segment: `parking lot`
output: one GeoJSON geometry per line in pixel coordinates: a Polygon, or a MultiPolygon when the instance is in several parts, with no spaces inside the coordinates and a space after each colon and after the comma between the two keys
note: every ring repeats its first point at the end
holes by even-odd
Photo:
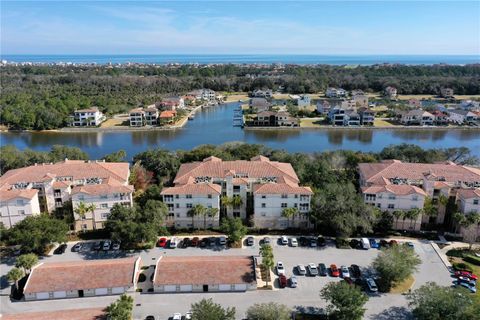
{"type": "MultiPolygon", "coordinates": [[[[257,302],[281,302],[295,309],[304,309],[317,310],[325,307],[325,302],[320,299],[319,292],[328,282],[341,281],[341,278],[328,277],[314,277],[297,275],[298,287],[280,289],[277,282],[274,290],[263,290],[241,293],[211,293],[161,294],[135,293],[134,319],[143,319],[148,315],[154,315],[159,319],[167,319],[175,312],[185,313],[189,310],[191,303],[210,297],[215,301],[225,306],[235,306],[237,310],[237,315],[240,320],[243,316],[248,307],[257,302]]],[[[275,261],[283,261],[288,279],[294,273],[294,269],[299,263],[304,265],[324,263],[327,267],[332,264],[349,266],[354,263],[361,267],[362,274],[369,274],[369,266],[380,250],[337,249],[332,241],[321,247],[293,247],[280,245],[275,237],[271,237],[275,261]]],[[[69,243],[65,253],[42,259],[46,261],[66,261],[88,259],[100,259],[121,257],[133,255],[141,255],[144,265],[154,264],[156,259],[161,255],[182,256],[229,255],[258,255],[260,246],[259,242],[263,237],[255,237],[254,245],[236,249],[218,245],[213,246],[180,248],[173,249],[157,247],[153,249],[132,253],[127,253],[121,250],[99,251],[83,250],[79,252],[72,252],[71,248],[76,243],[69,243]]],[[[414,241],[414,249],[422,259],[422,263],[415,277],[414,289],[419,287],[427,281],[434,281],[441,285],[450,285],[452,280],[448,271],[429,242],[414,241]]],[[[369,293],[370,299],[366,306],[368,318],[373,319],[384,319],[393,318],[391,313],[402,313],[406,303],[405,296],[398,294],[389,294],[369,293]]],[[[30,310],[34,305],[36,310],[48,310],[78,308],[79,299],[74,299],[28,303],[12,303],[8,301],[8,297],[2,296],[2,305],[5,312],[19,312],[30,310]]],[[[104,306],[117,298],[115,297],[82,298],[82,307],[93,307],[104,306]]],[[[2,275],[9,271],[2,264],[2,275]]]]}

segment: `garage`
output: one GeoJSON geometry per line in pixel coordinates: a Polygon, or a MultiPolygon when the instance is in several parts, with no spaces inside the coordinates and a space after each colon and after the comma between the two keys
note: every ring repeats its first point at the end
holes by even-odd
{"type": "Polygon", "coordinates": [[[194,289],[192,287],[194,286],[190,285],[180,285],[180,291],[183,292],[190,292],[194,289]]]}
{"type": "Polygon", "coordinates": [[[220,284],[219,287],[219,291],[231,291],[231,285],[229,284],[225,285],[227,284],[220,284]]]}
{"type": "Polygon", "coordinates": [[[56,291],[53,293],[53,297],[56,298],[66,298],[67,294],[66,296],[66,291],[56,291]]]}
{"type": "Polygon", "coordinates": [[[176,292],[176,285],[165,285],[164,287],[164,291],[167,292],[176,292]]]}
{"type": "Polygon", "coordinates": [[[96,289],[95,290],[95,295],[107,295],[108,293],[108,289],[106,288],[98,288],[96,289]]]}
{"type": "Polygon", "coordinates": [[[37,293],[36,294],[36,298],[39,300],[49,299],[49,293],[47,292],[39,292],[37,293]]]}
{"type": "Polygon", "coordinates": [[[113,287],[112,290],[112,294],[121,294],[125,292],[125,291],[124,287],[113,287]]]}
{"type": "Polygon", "coordinates": [[[245,284],[235,284],[234,287],[234,291],[246,291],[247,289],[247,285],[245,284]]]}

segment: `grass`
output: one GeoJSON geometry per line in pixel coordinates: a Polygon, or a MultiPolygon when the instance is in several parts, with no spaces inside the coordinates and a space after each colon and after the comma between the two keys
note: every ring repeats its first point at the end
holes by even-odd
{"type": "MultiPolygon", "coordinates": [[[[471,263],[464,261],[462,258],[451,255],[456,253],[455,251],[460,251],[462,250],[457,250],[453,249],[455,250],[449,250],[446,255],[449,255],[449,260],[451,263],[458,262],[462,262],[466,264],[472,269],[474,274],[475,274],[480,277],[480,266],[477,266],[471,263]]],[[[477,282],[477,291],[475,295],[475,299],[476,303],[480,303],[480,283],[478,280],[477,282]]]]}
{"type": "Polygon", "coordinates": [[[123,117],[118,116],[117,117],[108,119],[101,124],[100,127],[103,128],[109,128],[119,126],[127,126],[129,125],[128,120],[129,120],[128,116],[121,116],[123,117]]]}
{"type": "Polygon", "coordinates": [[[374,127],[389,127],[396,126],[390,122],[380,119],[374,119],[374,127]]]}
{"type": "Polygon", "coordinates": [[[239,100],[244,100],[248,99],[248,95],[247,93],[239,92],[233,92],[229,93],[225,92],[226,100],[226,102],[235,102],[239,100]]]}
{"type": "Polygon", "coordinates": [[[415,282],[415,280],[413,276],[412,275],[403,281],[397,284],[396,284],[391,288],[390,293],[394,293],[399,294],[408,292],[413,286],[415,282]]]}
{"type": "Polygon", "coordinates": [[[300,127],[310,128],[321,127],[324,125],[323,120],[323,118],[301,118],[300,121],[300,127]]]}

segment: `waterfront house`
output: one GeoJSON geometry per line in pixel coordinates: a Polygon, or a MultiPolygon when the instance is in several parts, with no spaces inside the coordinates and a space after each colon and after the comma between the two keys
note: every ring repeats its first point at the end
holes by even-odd
{"type": "Polygon", "coordinates": [[[306,95],[301,95],[295,100],[297,105],[299,109],[303,109],[309,107],[311,103],[311,100],[310,96],[306,95]]]}
{"type": "Polygon", "coordinates": [[[345,90],[341,88],[336,88],[330,87],[329,89],[328,87],[325,93],[325,96],[329,98],[338,98],[345,97],[347,94],[346,90],[345,90]]]}
{"type": "Polygon", "coordinates": [[[265,98],[251,98],[249,104],[250,109],[251,109],[256,112],[259,112],[268,111],[271,105],[265,98]]]}
{"type": "Polygon", "coordinates": [[[477,114],[471,111],[460,109],[456,109],[454,110],[450,110],[448,111],[449,115],[448,117],[449,121],[455,124],[460,125],[478,125],[478,119],[479,119],[477,114]]]}
{"type": "Polygon", "coordinates": [[[99,126],[106,118],[103,113],[99,111],[98,107],[90,107],[92,108],[85,109],[75,110],[72,116],[71,115],[71,120],[70,125],[74,127],[93,126],[99,126]]]}
{"type": "Polygon", "coordinates": [[[446,113],[439,110],[436,110],[432,112],[432,114],[434,117],[434,124],[440,126],[449,124],[448,123],[448,116],[446,113]]]}
{"type": "Polygon", "coordinates": [[[219,225],[219,215],[207,217],[190,215],[190,211],[197,204],[201,204],[207,208],[215,208],[221,210],[221,216],[239,217],[245,220],[251,219],[256,227],[263,228],[284,229],[290,226],[303,227],[310,227],[307,217],[310,210],[310,200],[313,193],[309,187],[298,186],[299,180],[295,172],[290,164],[271,161],[267,158],[262,156],[255,157],[250,160],[225,161],[212,156],[200,162],[182,164],[174,180],[174,187],[165,188],[162,192],[163,200],[169,209],[169,222],[179,228],[192,228],[203,227],[205,222],[207,227],[215,227],[219,225]],[[290,219],[281,216],[284,208],[297,208],[299,212],[297,216],[290,219]],[[222,196],[232,199],[236,197],[242,200],[235,205],[229,205],[221,206],[220,200],[222,196]]]}
{"type": "Polygon", "coordinates": [[[159,116],[160,125],[161,124],[170,124],[174,123],[175,118],[177,113],[175,111],[165,110],[167,111],[162,111],[159,116]]]}
{"type": "Polygon", "coordinates": [[[417,125],[424,126],[433,125],[435,120],[435,116],[428,112],[424,110],[420,109],[415,109],[417,110],[413,110],[403,113],[401,116],[400,122],[405,125],[417,125]]]}
{"type": "Polygon", "coordinates": [[[0,178],[1,219],[5,226],[9,227],[30,215],[34,215],[40,212],[51,212],[61,207],[71,199],[74,210],[82,203],[96,207],[90,212],[86,212],[81,215],[73,213],[76,231],[85,230],[101,229],[108,216],[112,207],[116,204],[124,206],[132,206],[133,186],[127,184],[130,172],[128,163],[109,163],[102,161],[67,160],[53,164],[45,164],[35,165],[8,171],[0,178]]]}
{"type": "Polygon", "coordinates": [[[154,126],[158,124],[158,118],[159,114],[158,110],[155,105],[151,105],[144,109],[144,111],[145,121],[146,125],[154,126]]]}
{"type": "Polygon", "coordinates": [[[361,125],[366,125],[370,126],[374,124],[375,116],[375,112],[367,108],[363,107],[358,109],[358,114],[360,115],[361,125]]]}
{"type": "Polygon", "coordinates": [[[441,97],[448,98],[452,98],[454,96],[454,92],[452,88],[442,88],[441,87],[440,92],[441,97]]]}
{"type": "Polygon", "coordinates": [[[318,114],[323,115],[328,115],[329,111],[330,111],[331,107],[330,103],[326,100],[318,100],[316,106],[317,107],[316,109],[318,114]]]}
{"type": "Polygon", "coordinates": [[[185,108],[185,103],[183,97],[174,96],[173,97],[169,97],[162,99],[161,103],[160,103],[162,110],[166,110],[175,111],[176,109],[180,109],[185,108]]]}
{"type": "Polygon", "coordinates": [[[397,97],[397,90],[396,88],[391,86],[387,86],[384,90],[384,93],[387,98],[392,99],[396,99],[397,97]]]}
{"type": "Polygon", "coordinates": [[[328,114],[327,118],[330,123],[335,126],[361,126],[361,115],[357,112],[355,108],[350,109],[346,109],[341,107],[335,107],[331,109],[328,114]]]}
{"type": "Polygon", "coordinates": [[[362,94],[358,93],[353,95],[351,100],[353,101],[354,107],[358,107],[356,108],[363,107],[367,107],[369,106],[368,97],[364,94],[362,94]]]}
{"type": "Polygon", "coordinates": [[[129,111],[129,122],[130,126],[135,127],[140,127],[145,125],[145,113],[143,109],[144,108],[136,108],[129,111]]]}
{"type": "Polygon", "coordinates": [[[251,124],[251,125],[255,126],[276,127],[282,126],[291,127],[296,127],[300,124],[298,124],[298,119],[291,116],[288,112],[284,111],[264,111],[258,113],[251,124]]]}
{"type": "Polygon", "coordinates": [[[265,90],[263,90],[257,89],[253,91],[251,95],[252,97],[261,98],[272,98],[273,96],[272,90],[269,89],[265,90]]]}
{"type": "Polygon", "coordinates": [[[420,100],[416,99],[409,99],[408,102],[408,106],[412,107],[410,108],[414,108],[418,109],[422,107],[422,102],[420,100]]]}
{"type": "Polygon", "coordinates": [[[201,100],[210,102],[215,101],[216,97],[216,93],[214,90],[208,89],[202,88],[204,89],[200,89],[194,90],[188,93],[188,95],[195,97],[196,100],[201,100]]]}

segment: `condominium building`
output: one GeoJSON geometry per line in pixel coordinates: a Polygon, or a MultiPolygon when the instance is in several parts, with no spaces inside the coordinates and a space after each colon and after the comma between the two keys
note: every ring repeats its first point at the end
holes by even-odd
{"type": "Polygon", "coordinates": [[[70,117],[71,119],[70,125],[75,127],[92,126],[99,126],[106,118],[103,113],[99,111],[98,107],[92,107],[87,109],[75,110],[72,116],[70,117]]]}
{"type": "Polygon", "coordinates": [[[156,105],[151,105],[144,109],[145,121],[146,125],[155,126],[158,124],[159,111],[158,110],[155,106],[156,105]]]}
{"type": "Polygon", "coordinates": [[[89,230],[102,228],[112,207],[116,204],[131,206],[132,200],[133,186],[128,184],[129,172],[129,163],[110,163],[95,161],[67,160],[53,164],[41,164],[8,171],[0,178],[1,219],[5,226],[10,227],[27,216],[37,214],[41,212],[50,212],[63,206],[67,201],[71,200],[74,211],[82,203],[95,206],[93,210],[86,212],[81,216],[76,213],[72,213],[75,219],[75,230],[89,230]]]}
{"type": "Polygon", "coordinates": [[[134,108],[136,109],[132,109],[129,113],[129,122],[130,126],[135,127],[140,127],[145,125],[145,110],[144,112],[143,108],[134,108]]]}
{"type": "Polygon", "coordinates": [[[307,217],[310,210],[310,200],[313,193],[309,187],[298,186],[299,180],[295,172],[290,164],[271,161],[267,158],[262,156],[255,157],[250,160],[225,161],[212,156],[201,161],[182,165],[174,181],[175,186],[162,190],[162,196],[169,209],[170,223],[180,228],[203,227],[206,220],[206,227],[219,226],[219,215],[208,217],[193,217],[188,213],[198,204],[202,204],[205,208],[217,208],[222,215],[230,217],[251,218],[256,227],[265,228],[283,229],[290,226],[303,227],[310,227],[307,217]],[[298,214],[290,219],[281,216],[284,208],[298,208],[298,214]],[[236,199],[237,203],[226,205],[221,204],[221,198],[226,199],[236,199]]]}

